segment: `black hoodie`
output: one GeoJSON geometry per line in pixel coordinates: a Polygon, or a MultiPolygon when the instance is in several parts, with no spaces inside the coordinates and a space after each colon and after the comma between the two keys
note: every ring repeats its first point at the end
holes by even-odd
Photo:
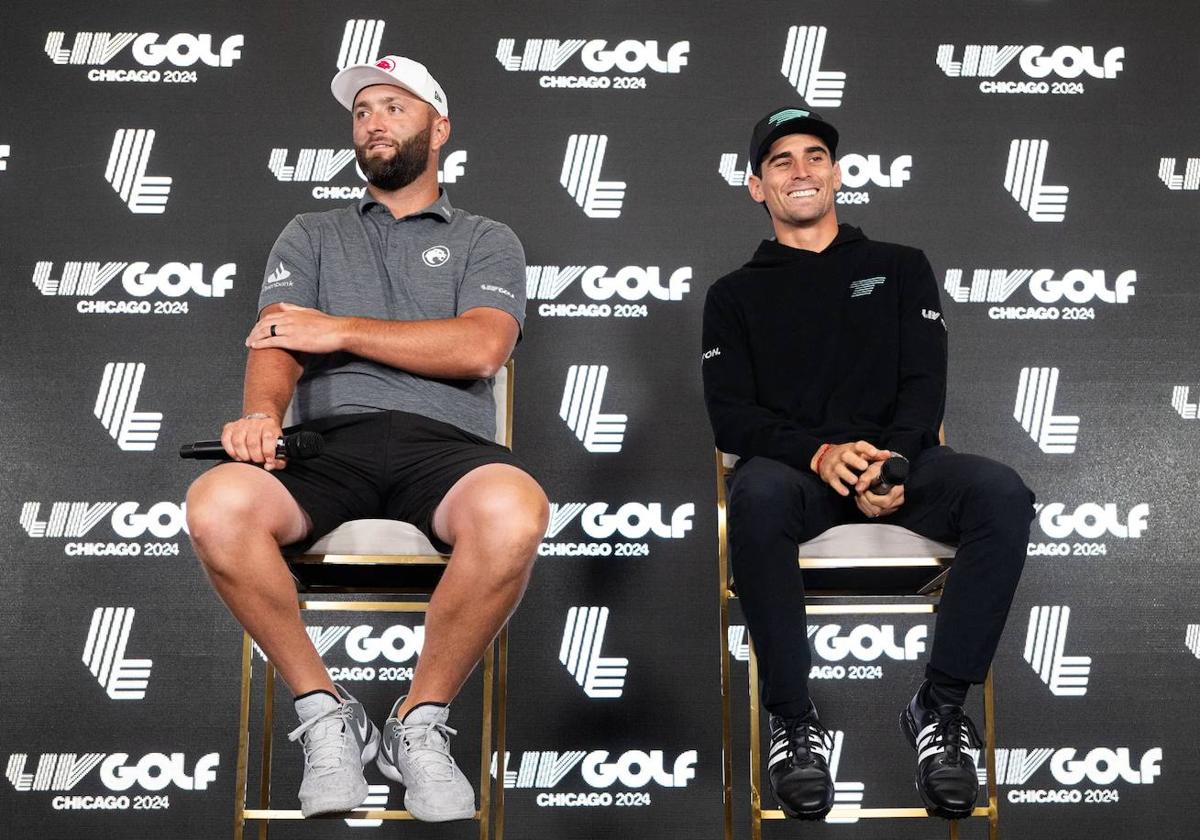
{"type": "Polygon", "coordinates": [[[937,442],[945,401],[947,338],[936,281],[926,256],[918,249],[868,240],[859,229],[842,223],[832,244],[818,253],[763,240],[749,263],[718,280],[708,291],[704,312],[702,369],[706,404],[718,448],[742,457],[767,456],[808,472],[811,458],[822,443],[843,443],[861,439],[912,458],[937,442]]]}

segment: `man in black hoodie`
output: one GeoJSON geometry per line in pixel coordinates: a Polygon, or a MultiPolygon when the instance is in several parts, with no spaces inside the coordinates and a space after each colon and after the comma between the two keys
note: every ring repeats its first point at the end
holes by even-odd
{"type": "Polygon", "coordinates": [[[837,524],[884,521],[959,547],[940,607],[926,679],[901,715],[901,727],[918,753],[916,783],[928,811],[953,820],[971,814],[977,795],[978,731],[961,709],[970,685],[985,680],[1023,567],[1034,496],[1011,467],[938,445],[945,402],[947,335],[934,274],[922,251],[870,240],[857,228],[837,222],[834,199],[842,178],[835,156],[839,132],[804,103],[770,112],[754,129],[750,150],[750,195],[769,211],[776,239],[763,241],[748,264],[718,280],[708,291],[704,312],[702,365],[706,404],[718,448],[741,457],[729,487],[729,537],[734,578],[759,660],[771,732],[768,771],[775,796],[788,816],[822,820],[832,806],[834,788],[828,766],[830,739],[807,692],[810,663],[798,545],[837,524]],[[886,460],[894,455],[909,459],[910,478],[884,494],[871,490],[886,460]]]}

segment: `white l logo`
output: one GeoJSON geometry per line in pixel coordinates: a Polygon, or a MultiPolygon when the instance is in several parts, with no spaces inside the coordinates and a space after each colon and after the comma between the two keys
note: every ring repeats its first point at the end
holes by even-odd
{"type": "Polygon", "coordinates": [[[134,214],[163,214],[171,189],[172,178],[167,176],[148,176],[146,170],[156,134],[154,130],[138,129],[118,129],[115,135],[105,173],[106,179],[134,214]]]}
{"type": "Polygon", "coordinates": [[[815,107],[839,107],[842,103],[846,74],[841,71],[822,71],[821,64],[827,31],[825,26],[790,26],[788,33],[787,45],[781,68],[781,72],[809,104],[815,107]]]}
{"type": "Polygon", "coordinates": [[[603,657],[601,653],[609,612],[608,607],[571,607],[568,612],[560,650],[560,660],[590,698],[616,698],[622,695],[628,668],[628,659],[623,657],[603,657]]]}
{"type": "Polygon", "coordinates": [[[135,613],[135,608],[111,607],[101,607],[94,610],[82,660],[104,688],[110,698],[118,700],[139,700],[144,698],[152,665],[152,659],[127,659],[125,655],[135,613]]]}
{"type": "Polygon", "coordinates": [[[1039,446],[1042,451],[1048,454],[1069,454],[1075,451],[1080,425],[1079,416],[1057,415],[1053,414],[1059,373],[1059,368],[1042,368],[1026,367],[1021,370],[1017,396],[1013,415],[1039,446]]]}
{"type": "Polygon", "coordinates": [[[560,179],[561,184],[590,218],[619,218],[626,190],[626,183],[622,181],[601,181],[600,177],[608,139],[606,135],[584,134],[572,134],[569,138],[560,179]]]}
{"type": "Polygon", "coordinates": [[[1049,145],[1047,140],[1015,139],[1011,141],[1004,185],[1034,222],[1060,222],[1064,220],[1070,187],[1063,185],[1045,185],[1043,180],[1049,145]]]}
{"type": "Polygon", "coordinates": [[[159,412],[140,412],[135,410],[146,367],[145,363],[106,363],[93,414],[102,422],[123,451],[153,451],[161,429],[163,415],[159,412]]]}
{"type": "Polygon", "coordinates": [[[1063,654],[1071,609],[1067,606],[1035,606],[1031,610],[1024,657],[1055,696],[1082,696],[1086,694],[1092,659],[1087,656],[1070,656],[1063,654]]]}
{"type": "Polygon", "coordinates": [[[370,64],[376,60],[378,51],[385,26],[385,20],[350,19],[346,21],[338,56],[337,65],[339,70],[355,64],[370,64]]]}
{"type": "Polygon", "coordinates": [[[602,414],[601,406],[606,386],[608,365],[573,365],[569,368],[560,409],[560,416],[575,433],[578,438],[589,452],[620,452],[627,425],[627,414],[602,414]]]}

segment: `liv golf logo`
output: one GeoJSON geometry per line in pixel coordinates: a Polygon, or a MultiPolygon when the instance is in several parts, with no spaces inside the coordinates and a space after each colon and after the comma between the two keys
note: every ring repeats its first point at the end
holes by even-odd
{"type": "Polygon", "coordinates": [[[965,45],[959,54],[954,44],[942,44],[937,47],[936,63],[949,78],[983,78],[978,87],[982,93],[1076,95],[1085,93],[1084,83],[1077,80],[1086,75],[1094,79],[1107,80],[1114,79],[1123,70],[1124,47],[1112,47],[1099,58],[1093,46],[1078,47],[1065,45],[1049,51],[1041,45],[965,45]],[[1029,80],[1018,81],[994,79],[1014,61],[1029,80]]]}
{"type": "Polygon", "coordinates": [[[627,184],[623,181],[601,181],[601,174],[608,142],[608,135],[590,134],[574,134],[569,137],[560,178],[560,183],[590,218],[618,218],[622,210],[627,184]]]}
{"type": "MultiPolygon", "coordinates": [[[[906,154],[891,158],[889,163],[885,163],[885,158],[877,154],[863,155],[849,152],[837,160],[842,172],[842,189],[836,193],[836,204],[865,204],[870,202],[870,191],[872,187],[889,189],[902,187],[911,178],[912,156],[906,154]]],[[[748,159],[743,168],[736,153],[723,153],[718,164],[718,174],[731,186],[738,187],[748,185],[752,172],[748,159]]]]}
{"type": "Polygon", "coordinates": [[[1055,415],[1054,411],[1059,375],[1059,368],[1046,368],[1026,367],[1021,370],[1013,416],[1030,435],[1042,451],[1048,454],[1069,454],[1075,451],[1080,428],[1080,417],[1072,415],[1055,415]]]}
{"type": "Polygon", "coordinates": [[[1138,278],[1136,270],[1125,270],[1116,275],[1110,282],[1104,270],[1073,268],[1059,274],[1053,269],[973,269],[970,281],[965,284],[963,269],[947,269],[943,286],[954,302],[1004,304],[1018,289],[1026,288],[1029,294],[1041,306],[991,306],[988,310],[988,317],[995,320],[1095,320],[1096,311],[1092,303],[1127,304],[1134,295],[1138,278]]]}
{"type": "Polygon", "coordinates": [[[1035,222],[1060,222],[1064,221],[1069,192],[1069,186],[1044,184],[1043,179],[1049,148],[1048,140],[1015,139],[1011,141],[1004,183],[1005,188],[1035,222]]]}
{"type": "Polygon", "coordinates": [[[1200,397],[1195,401],[1191,401],[1190,392],[1190,386],[1182,385],[1173,387],[1171,401],[1172,406],[1183,420],[1195,420],[1200,419],[1200,397]]]}
{"type": "Polygon", "coordinates": [[[1033,668],[1040,678],[1056,696],[1086,696],[1092,660],[1090,656],[1068,655],[1064,652],[1071,610],[1068,606],[1036,606],[1031,609],[1026,642],[1023,657],[1033,668]]]}
{"type": "Polygon", "coordinates": [[[814,107],[838,107],[842,104],[843,94],[846,82],[846,73],[839,71],[821,69],[828,30],[823,26],[790,26],[788,34],[781,69],[782,74],[808,104],[814,107]]]}
{"type": "Polygon", "coordinates": [[[171,189],[172,178],[168,176],[154,176],[146,174],[156,134],[155,130],[139,129],[118,129],[115,134],[105,172],[105,178],[134,214],[162,214],[165,210],[171,189]]]}
{"type": "Polygon", "coordinates": [[[66,32],[52,31],[47,34],[44,49],[46,55],[57,65],[91,66],[86,78],[92,82],[193,83],[198,80],[197,71],[188,69],[200,64],[215,68],[230,68],[240,58],[245,36],[239,34],[229,36],[217,43],[211,34],[176,33],[163,41],[158,33],[111,32],[76,32],[70,47],[66,48],[66,32]],[[126,48],[130,46],[130,54],[136,63],[145,69],[104,68],[126,48]],[[177,69],[156,69],[165,64],[177,69]]]}
{"type": "Polygon", "coordinates": [[[106,364],[93,412],[123,451],[153,451],[160,433],[163,415],[159,412],[136,411],[146,367],[145,363],[117,363],[111,362],[106,364]]]}
{"type": "Polygon", "coordinates": [[[539,85],[543,88],[635,90],[647,88],[646,70],[661,74],[679,74],[687,62],[690,45],[688,41],[675,42],[664,50],[656,40],[642,41],[626,39],[609,48],[607,40],[529,38],[524,40],[519,53],[516,38],[501,38],[498,42],[495,58],[507,72],[540,72],[539,85]],[[574,75],[556,74],[578,53],[583,66],[591,75],[574,75]],[[610,76],[615,70],[629,75],[610,76]]]}
{"type": "Polygon", "coordinates": [[[604,657],[601,652],[603,646],[609,615],[608,607],[571,607],[568,612],[560,649],[559,659],[590,698],[618,698],[622,696],[628,670],[629,659],[623,657],[604,657]]]}
{"type": "Polygon", "coordinates": [[[92,674],[105,689],[110,698],[118,700],[139,700],[144,698],[153,662],[149,659],[130,659],[125,656],[129,638],[136,612],[133,607],[99,607],[94,611],[82,659],[92,674]]]}
{"type": "Polygon", "coordinates": [[[648,317],[649,309],[642,301],[649,299],[674,302],[680,301],[690,290],[692,267],[683,267],[669,272],[657,266],[627,266],[610,271],[607,266],[568,265],[564,266],[526,266],[527,296],[529,300],[554,301],[578,279],[583,293],[592,303],[583,304],[546,302],[538,305],[537,312],[541,317],[564,317],[621,318],[648,317]]]}
{"type": "Polygon", "coordinates": [[[560,406],[560,416],[590,453],[621,452],[627,424],[627,415],[601,412],[601,408],[606,388],[609,369],[607,365],[572,365],[569,369],[560,406]]]}
{"type": "MultiPolygon", "coordinates": [[[[312,148],[299,148],[294,151],[286,147],[271,148],[267,166],[278,182],[316,184],[311,189],[311,197],[321,200],[359,200],[365,195],[365,176],[355,161],[354,149],[312,148]],[[351,183],[329,184],[336,179],[351,180],[347,169],[352,164],[357,180],[351,183]]],[[[444,153],[437,175],[439,183],[454,184],[464,175],[469,154],[465,149],[444,153]]]]}

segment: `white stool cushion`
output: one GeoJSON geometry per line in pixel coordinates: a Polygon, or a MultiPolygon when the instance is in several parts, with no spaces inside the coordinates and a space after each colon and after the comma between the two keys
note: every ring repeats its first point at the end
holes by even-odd
{"type": "Polygon", "coordinates": [[[439,553],[424,534],[413,525],[406,522],[378,519],[360,519],[344,523],[318,540],[304,553],[311,554],[384,555],[438,555],[439,553]]]}
{"type": "Polygon", "coordinates": [[[803,558],[824,559],[849,558],[917,558],[926,557],[949,558],[954,556],[956,548],[923,537],[903,527],[879,523],[875,524],[849,524],[836,526],[799,546],[799,556],[803,558]]]}

